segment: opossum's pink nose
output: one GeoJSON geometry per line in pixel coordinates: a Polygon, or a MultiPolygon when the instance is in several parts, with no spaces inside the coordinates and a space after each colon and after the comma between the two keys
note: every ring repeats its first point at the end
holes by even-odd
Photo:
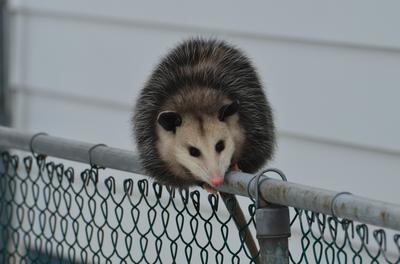
{"type": "Polygon", "coordinates": [[[212,185],[212,186],[216,187],[222,184],[224,180],[223,177],[219,176],[220,175],[216,175],[212,177],[210,181],[210,182],[212,185]]]}

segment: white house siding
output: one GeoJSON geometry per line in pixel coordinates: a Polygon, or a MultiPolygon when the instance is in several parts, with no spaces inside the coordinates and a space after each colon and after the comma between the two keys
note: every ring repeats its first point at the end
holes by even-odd
{"type": "Polygon", "coordinates": [[[13,125],[25,131],[45,131],[50,134],[134,150],[130,127],[131,111],[136,95],[160,57],[178,42],[189,36],[211,36],[228,40],[243,49],[253,60],[266,87],[266,91],[273,106],[278,130],[278,147],[274,161],[269,165],[281,168],[291,181],[340,191],[345,190],[367,197],[399,203],[400,169],[400,34],[398,34],[400,1],[337,1],[328,3],[319,1],[259,1],[250,3],[242,1],[167,1],[161,2],[141,1],[71,0],[67,1],[49,0],[33,1],[11,1],[12,26],[11,37],[11,82],[14,98],[13,125]]]}

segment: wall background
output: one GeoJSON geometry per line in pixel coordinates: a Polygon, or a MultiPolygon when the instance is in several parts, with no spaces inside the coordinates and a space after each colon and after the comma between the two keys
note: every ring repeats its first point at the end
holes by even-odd
{"type": "Polygon", "coordinates": [[[165,2],[113,0],[43,0],[39,1],[15,0],[11,3],[11,78],[13,109],[13,127],[28,131],[45,131],[52,135],[76,139],[128,149],[134,149],[130,126],[131,111],[136,95],[160,57],[178,42],[189,36],[212,36],[228,40],[245,50],[258,68],[274,110],[279,134],[278,151],[271,165],[283,169],[291,181],[336,190],[344,190],[372,198],[399,203],[400,169],[400,36],[398,32],[400,3],[396,1],[379,2],[360,0],[329,3],[307,0],[299,2],[279,1],[260,1],[249,4],[242,1],[216,1],[186,2],[177,0],[165,2]]]}

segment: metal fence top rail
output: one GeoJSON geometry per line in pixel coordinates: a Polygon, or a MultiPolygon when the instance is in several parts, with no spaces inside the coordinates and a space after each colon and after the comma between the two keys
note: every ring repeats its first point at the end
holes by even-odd
{"type": "MultiPolygon", "coordinates": [[[[400,205],[373,200],[355,195],[312,187],[270,178],[259,182],[259,195],[268,202],[312,211],[329,215],[333,214],[338,217],[373,225],[400,230],[400,205]]],[[[109,168],[141,174],[145,174],[139,163],[138,157],[134,152],[121,149],[56,137],[43,134],[35,134],[25,133],[11,128],[0,126],[0,147],[30,151],[32,149],[37,153],[80,162],[90,163],[109,168]]],[[[231,172],[226,175],[224,184],[218,190],[238,195],[255,197],[257,184],[254,175],[238,172],[231,172]]]]}

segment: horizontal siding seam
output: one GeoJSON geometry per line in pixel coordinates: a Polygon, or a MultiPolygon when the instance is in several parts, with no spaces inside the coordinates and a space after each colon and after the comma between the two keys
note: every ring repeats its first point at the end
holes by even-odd
{"type": "Polygon", "coordinates": [[[344,48],[348,49],[367,50],[386,52],[400,52],[400,47],[388,45],[376,45],[353,41],[348,41],[330,40],[321,38],[299,37],[295,37],[287,35],[267,34],[226,29],[213,28],[191,25],[183,25],[167,22],[164,23],[144,20],[121,18],[111,16],[82,14],[78,13],[54,11],[55,10],[43,10],[35,8],[19,7],[15,7],[10,10],[11,15],[15,15],[50,18],[63,20],[78,21],[100,25],[115,26],[131,28],[133,27],[157,31],[178,32],[189,33],[195,35],[209,35],[213,36],[217,35],[259,41],[267,41],[286,42],[310,45],[326,46],[344,48]]]}

